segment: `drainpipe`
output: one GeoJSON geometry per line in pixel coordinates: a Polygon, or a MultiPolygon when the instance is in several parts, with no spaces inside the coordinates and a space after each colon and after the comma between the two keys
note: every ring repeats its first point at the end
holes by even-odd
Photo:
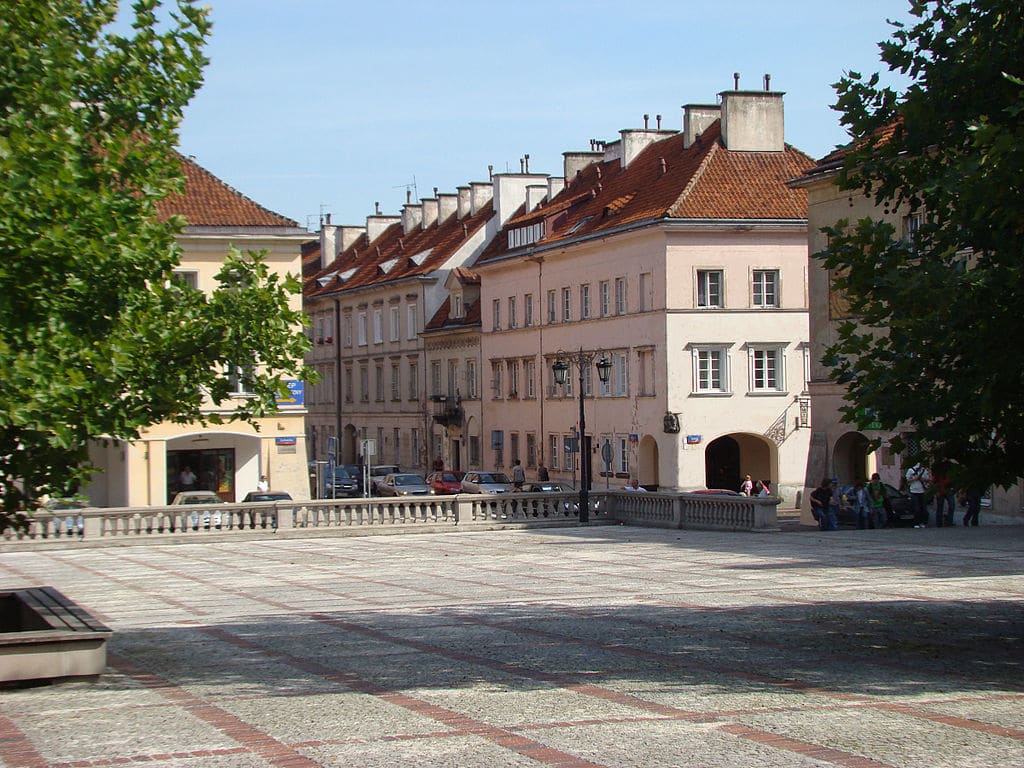
{"type": "Polygon", "coordinates": [[[336,384],[335,427],[336,443],[338,447],[337,463],[344,463],[345,449],[343,441],[342,424],[343,420],[342,415],[343,378],[342,373],[341,313],[340,300],[335,297],[334,304],[334,332],[333,336],[335,344],[335,374],[336,384]]]}

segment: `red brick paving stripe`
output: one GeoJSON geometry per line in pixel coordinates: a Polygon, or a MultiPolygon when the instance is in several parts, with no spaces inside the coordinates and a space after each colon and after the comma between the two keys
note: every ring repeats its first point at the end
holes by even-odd
{"type": "MultiPolygon", "coordinates": [[[[213,726],[251,752],[282,768],[320,768],[319,764],[235,716],[195,696],[168,680],[141,668],[127,658],[108,652],[109,665],[155,691],[165,698],[213,726]]],[[[190,754],[190,756],[212,756],[219,754],[219,750],[201,750],[190,754]]]]}
{"type": "Polygon", "coordinates": [[[606,768],[601,765],[555,749],[510,730],[491,725],[450,709],[398,692],[390,690],[350,673],[340,673],[318,662],[289,654],[279,649],[263,645],[215,627],[207,627],[203,631],[222,641],[247,650],[255,650],[303,671],[339,683],[354,691],[370,695],[419,715],[448,725],[458,734],[475,736],[542,763],[560,768],[606,768]]]}
{"type": "Polygon", "coordinates": [[[239,754],[250,754],[250,750],[244,747],[200,750],[189,752],[184,751],[171,753],[162,753],[146,755],[140,754],[110,758],[99,758],[83,760],[47,763],[47,768],[103,768],[104,766],[159,762],[170,760],[190,759],[200,757],[223,756],[239,754]]]}
{"type": "Polygon", "coordinates": [[[25,733],[11,720],[0,715],[0,757],[7,768],[48,768],[48,764],[25,733]]]}
{"type": "Polygon", "coordinates": [[[976,731],[999,737],[1011,739],[1018,741],[1024,741],[1024,729],[1011,728],[952,715],[948,715],[927,710],[912,705],[895,703],[878,705],[876,708],[900,713],[913,717],[924,719],[954,727],[976,731]]]}
{"type": "Polygon", "coordinates": [[[899,768],[892,765],[838,750],[756,729],[740,724],[733,723],[719,726],[718,730],[728,733],[734,736],[778,749],[799,754],[846,768],[899,768]]]}

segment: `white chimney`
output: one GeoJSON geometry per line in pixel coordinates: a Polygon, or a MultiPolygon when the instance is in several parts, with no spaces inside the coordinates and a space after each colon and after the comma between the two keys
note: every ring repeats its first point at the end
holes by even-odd
{"type": "Polygon", "coordinates": [[[547,196],[548,188],[546,184],[542,185],[529,185],[526,189],[526,212],[532,211],[541,203],[545,200],[547,196]]]}
{"type": "Polygon", "coordinates": [[[438,219],[439,203],[438,199],[436,198],[425,198],[421,200],[422,215],[421,213],[422,222],[421,225],[424,230],[436,223],[438,219]]]}
{"type": "Polygon", "coordinates": [[[548,177],[548,190],[547,199],[552,200],[564,189],[566,182],[565,178],[561,177],[548,177]]]}
{"type": "Polygon", "coordinates": [[[401,220],[404,234],[408,234],[412,231],[419,228],[422,221],[423,211],[421,205],[417,205],[409,203],[403,206],[403,208],[401,220]]]}
{"type": "Polygon", "coordinates": [[[604,157],[604,153],[596,151],[580,151],[576,152],[563,152],[563,174],[565,183],[571,184],[578,173],[594,163],[601,161],[604,157]]]}
{"type": "Polygon", "coordinates": [[[621,159],[622,168],[626,168],[639,154],[651,144],[676,133],[674,130],[645,129],[628,129],[620,131],[621,159]]]}
{"type": "Polygon", "coordinates": [[[784,131],[783,93],[767,91],[734,91],[722,91],[722,140],[725,147],[732,151],[782,152],[785,148],[784,131]]]}
{"type": "Polygon", "coordinates": [[[543,182],[545,189],[547,176],[542,174],[495,174],[493,178],[493,192],[494,208],[500,223],[504,225],[526,202],[528,189],[532,186],[537,186],[539,182],[543,182]]]}
{"type": "Polygon", "coordinates": [[[492,199],[493,193],[493,187],[492,182],[471,182],[470,188],[471,196],[471,207],[470,214],[474,215],[480,210],[492,199]]]}
{"type": "Polygon", "coordinates": [[[337,253],[339,254],[345,251],[353,245],[360,237],[366,233],[366,226],[357,226],[347,225],[338,228],[338,234],[340,237],[338,244],[337,253]]]}
{"type": "Polygon", "coordinates": [[[458,212],[458,194],[442,193],[437,196],[439,209],[438,214],[438,219],[439,223],[443,223],[454,214],[458,212]]]}
{"type": "Polygon", "coordinates": [[[457,214],[459,220],[462,220],[471,214],[472,206],[472,191],[470,186],[461,186],[457,188],[458,201],[457,214]]]}
{"type": "Polygon", "coordinates": [[[335,260],[337,253],[336,247],[337,235],[337,226],[331,224],[330,219],[330,214],[327,214],[325,220],[321,223],[320,234],[320,262],[321,268],[326,268],[335,260]]]}
{"type": "Polygon", "coordinates": [[[690,147],[698,137],[717,120],[721,118],[721,108],[717,105],[688,104],[683,106],[684,113],[683,118],[684,148],[690,147]]]}
{"type": "Polygon", "coordinates": [[[366,218],[366,232],[369,242],[372,243],[389,227],[402,221],[401,217],[376,214],[366,218]]]}

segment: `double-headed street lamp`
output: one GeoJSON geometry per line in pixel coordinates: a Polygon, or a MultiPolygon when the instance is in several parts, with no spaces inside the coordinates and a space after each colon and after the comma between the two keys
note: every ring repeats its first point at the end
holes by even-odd
{"type": "Polygon", "coordinates": [[[591,467],[589,447],[586,435],[584,387],[585,381],[585,373],[597,358],[596,366],[601,383],[608,383],[612,363],[603,352],[586,352],[582,348],[576,353],[559,352],[555,361],[552,365],[552,371],[556,384],[565,386],[571,362],[576,364],[579,375],[579,452],[581,459],[579,501],[579,523],[587,523],[589,519],[589,492],[591,480],[591,467]]]}

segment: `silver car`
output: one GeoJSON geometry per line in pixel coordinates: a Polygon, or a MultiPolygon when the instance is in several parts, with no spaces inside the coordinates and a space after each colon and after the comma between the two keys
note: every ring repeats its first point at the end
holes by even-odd
{"type": "Polygon", "coordinates": [[[513,485],[508,476],[501,472],[478,472],[472,471],[466,473],[461,483],[462,492],[472,494],[497,494],[510,493],[513,489],[513,485]]]}
{"type": "Polygon", "coordinates": [[[377,485],[377,494],[385,496],[434,495],[434,490],[421,475],[409,473],[393,473],[385,476],[377,485]]]}

